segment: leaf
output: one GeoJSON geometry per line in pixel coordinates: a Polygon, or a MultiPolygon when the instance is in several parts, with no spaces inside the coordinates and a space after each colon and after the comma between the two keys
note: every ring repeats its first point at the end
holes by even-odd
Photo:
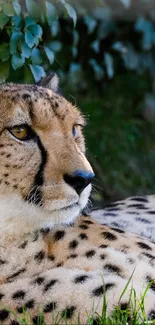
{"type": "Polygon", "coordinates": [[[16,15],[12,17],[12,23],[14,27],[15,25],[16,29],[21,29],[23,26],[23,21],[21,17],[22,16],[18,16],[16,15]]]}
{"type": "Polygon", "coordinates": [[[25,19],[25,23],[26,27],[28,27],[32,25],[35,25],[36,23],[36,21],[31,17],[27,16],[25,19]]]}
{"type": "Polygon", "coordinates": [[[25,34],[25,40],[28,46],[31,48],[35,45],[35,37],[28,31],[26,31],[25,34]]]}
{"type": "Polygon", "coordinates": [[[13,7],[16,14],[19,15],[21,14],[21,7],[18,1],[19,0],[13,0],[13,7]]]}
{"type": "Polygon", "coordinates": [[[129,8],[131,4],[131,0],[120,0],[120,1],[124,6],[127,10],[129,8]]]}
{"type": "Polygon", "coordinates": [[[102,80],[104,76],[104,71],[100,65],[99,65],[95,59],[90,59],[89,62],[92,67],[94,71],[96,80],[102,80]]]}
{"type": "Polygon", "coordinates": [[[77,16],[76,12],[73,7],[69,4],[67,3],[66,5],[65,3],[65,7],[69,16],[71,17],[69,18],[72,18],[74,26],[75,28],[77,20],[77,16]]]}
{"type": "Polygon", "coordinates": [[[36,24],[34,25],[32,25],[28,27],[29,32],[36,38],[37,38],[41,39],[43,32],[43,31],[40,25],[36,24]]]}
{"type": "Polygon", "coordinates": [[[0,13],[0,29],[4,29],[3,28],[9,21],[9,17],[4,13],[0,13]]]}
{"type": "Polygon", "coordinates": [[[27,44],[26,45],[25,41],[24,39],[21,43],[21,50],[23,57],[28,58],[29,58],[31,54],[31,50],[27,44]]]}
{"type": "Polygon", "coordinates": [[[54,55],[53,51],[51,51],[48,47],[44,47],[45,52],[51,65],[53,64],[54,60],[54,55]]]}
{"type": "Polygon", "coordinates": [[[25,58],[20,54],[13,54],[11,60],[12,66],[14,70],[18,70],[17,69],[22,67],[23,66],[25,62],[25,58]]]}
{"type": "Polygon", "coordinates": [[[41,15],[41,10],[39,5],[33,0],[26,0],[26,5],[28,12],[31,16],[36,18],[39,19],[41,15]]]}
{"type": "Polygon", "coordinates": [[[90,34],[94,31],[94,30],[97,24],[97,21],[90,16],[86,15],[84,18],[84,21],[87,27],[89,35],[90,34]]]}
{"type": "Polygon", "coordinates": [[[3,63],[5,62],[1,63],[0,61],[0,83],[5,82],[9,75],[9,64],[7,63],[3,63]]]}
{"type": "Polygon", "coordinates": [[[55,6],[51,3],[47,1],[46,0],[46,5],[45,3],[46,9],[46,15],[48,24],[50,25],[54,22],[53,21],[57,19],[56,10],[55,6]]]}
{"type": "Polygon", "coordinates": [[[104,56],[105,63],[106,67],[106,71],[108,76],[110,79],[113,78],[114,74],[113,60],[112,56],[108,53],[105,53],[104,56]]]}
{"type": "Polygon", "coordinates": [[[54,52],[58,52],[62,49],[62,45],[61,42],[57,41],[53,41],[48,44],[51,46],[49,46],[52,51],[54,52]]]}
{"type": "Polygon", "coordinates": [[[43,68],[44,67],[42,67],[38,65],[30,65],[32,64],[29,65],[32,73],[36,82],[39,82],[41,78],[45,76],[45,72],[43,68]]]}
{"type": "Polygon", "coordinates": [[[91,46],[97,54],[98,53],[100,52],[100,44],[99,40],[95,40],[91,45],[91,46]]]}
{"type": "Polygon", "coordinates": [[[14,31],[11,36],[10,43],[10,53],[13,54],[17,53],[18,49],[19,42],[22,40],[23,36],[22,32],[18,31],[14,31]]]}
{"type": "Polygon", "coordinates": [[[0,60],[3,62],[7,61],[9,59],[10,55],[10,51],[9,44],[8,43],[4,43],[0,45],[0,60]]]}
{"type": "Polygon", "coordinates": [[[58,32],[59,32],[60,28],[58,20],[56,20],[51,24],[50,29],[51,32],[53,37],[57,36],[58,32]]]}
{"type": "Polygon", "coordinates": [[[118,41],[116,42],[112,45],[112,47],[113,49],[118,52],[123,54],[126,53],[127,53],[127,49],[123,43],[118,41]]]}
{"type": "Polygon", "coordinates": [[[4,4],[3,2],[2,8],[3,12],[8,16],[13,16],[15,13],[13,6],[11,2],[9,3],[5,2],[4,4]]]}
{"type": "Polygon", "coordinates": [[[42,59],[40,50],[36,48],[35,47],[32,51],[31,58],[33,66],[34,65],[40,65],[42,63],[42,59]]]}

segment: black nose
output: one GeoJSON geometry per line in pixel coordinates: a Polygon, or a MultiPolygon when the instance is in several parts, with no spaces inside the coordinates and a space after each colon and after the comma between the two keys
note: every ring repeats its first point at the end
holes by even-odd
{"type": "Polygon", "coordinates": [[[79,193],[79,196],[84,189],[86,187],[89,185],[95,175],[91,171],[90,173],[80,170],[76,170],[72,175],[66,174],[64,175],[64,179],[66,183],[75,189],[78,195],[79,193]]]}

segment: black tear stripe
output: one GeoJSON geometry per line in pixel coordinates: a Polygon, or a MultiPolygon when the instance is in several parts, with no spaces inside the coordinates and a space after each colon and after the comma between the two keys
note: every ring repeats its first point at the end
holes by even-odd
{"type": "Polygon", "coordinates": [[[37,173],[35,177],[34,182],[30,191],[26,199],[28,202],[33,203],[40,206],[43,204],[42,199],[42,192],[40,188],[41,185],[42,187],[44,180],[44,170],[47,160],[47,152],[44,147],[38,135],[36,133],[36,141],[38,145],[38,147],[40,151],[42,160],[37,173]]]}

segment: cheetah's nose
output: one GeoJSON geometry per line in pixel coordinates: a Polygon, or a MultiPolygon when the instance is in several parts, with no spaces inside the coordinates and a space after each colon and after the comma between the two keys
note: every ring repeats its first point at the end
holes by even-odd
{"type": "Polygon", "coordinates": [[[95,175],[95,174],[91,172],[87,172],[80,170],[76,170],[72,175],[66,174],[64,174],[64,181],[69,185],[75,189],[78,195],[82,194],[81,193],[84,189],[86,187],[90,184],[95,175]]]}

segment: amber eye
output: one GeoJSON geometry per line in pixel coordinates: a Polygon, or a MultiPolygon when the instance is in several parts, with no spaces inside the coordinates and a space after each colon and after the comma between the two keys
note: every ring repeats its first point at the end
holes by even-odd
{"type": "Polygon", "coordinates": [[[18,125],[20,126],[15,126],[11,128],[8,129],[11,134],[15,137],[20,140],[29,140],[33,138],[34,138],[34,134],[31,128],[27,125],[18,125]]]}

